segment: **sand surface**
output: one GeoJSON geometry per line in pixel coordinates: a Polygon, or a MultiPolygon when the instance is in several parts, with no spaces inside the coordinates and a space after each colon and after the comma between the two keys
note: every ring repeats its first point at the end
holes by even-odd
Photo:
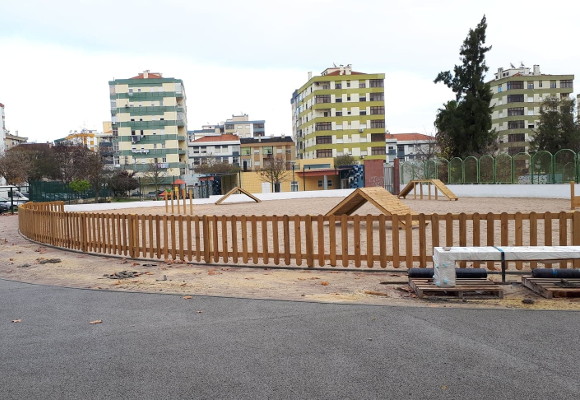
{"type": "MultiPolygon", "coordinates": [[[[467,300],[418,299],[408,288],[406,274],[397,270],[345,271],[333,269],[281,269],[258,267],[223,266],[135,260],[91,255],[60,250],[30,242],[18,233],[17,216],[0,215],[0,278],[35,283],[101,290],[116,290],[179,294],[185,297],[199,295],[306,301],[390,305],[461,307],[484,307],[580,310],[580,298],[550,300],[541,298],[520,285],[520,275],[508,276],[513,283],[505,286],[505,299],[467,300]],[[110,279],[110,275],[123,272],[137,272],[133,278],[110,279]],[[534,304],[522,304],[523,298],[534,299],[534,304]]],[[[474,198],[464,198],[454,202],[443,200],[403,200],[416,212],[422,213],[523,212],[557,212],[569,210],[569,200],[474,198]]],[[[269,215],[324,214],[342,199],[336,198],[314,198],[225,204],[221,205],[193,205],[197,215],[269,215]]],[[[165,207],[146,208],[112,211],[127,213],[160,214],[165,212],[165,207]]],[[[378,214],[374,207],[366,204],[356,214],[378,214]]],[[[493,274],[492,279],[499,280],[499,276],[493,274]]]]}

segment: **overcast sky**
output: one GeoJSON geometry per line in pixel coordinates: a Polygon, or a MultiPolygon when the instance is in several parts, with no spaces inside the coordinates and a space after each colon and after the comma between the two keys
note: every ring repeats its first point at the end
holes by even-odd
{"type": "Polygon", "coordinates": [[[187,96],[188,130],[199,129],[202,124],[221,122],[233,114],[248,113],[251,119],[265,119],[268,135],[291,134],[291,93],[306,82],[309,70],[317,75],[332,64],[352,64],[354,71],[385,74],[386,128],[392,133],[415,132],[434,135],[433,122],[438,108],[454,96],[444,85],[432,83],[439,71],[452,69],[459,61],[459,49],[470,28],[475,28],[485,13],[488,24],[486,44],[494,46],[487,56],[488,78],[501,67],[539,64],[544,74],[576,74],[580,65],[580,54],[578,50],[580,6],[577,1],[502,1],[408,0],[399,2],[384,0],[248,0],[242,1],[156,0],[0,0],[0,101],[5,105],[6,129],[37,142],[52,141],[81,128],[102,130],[102,121],[110,120],[108,80],[128,78],[147,70],[183,80],[187,96]]]}

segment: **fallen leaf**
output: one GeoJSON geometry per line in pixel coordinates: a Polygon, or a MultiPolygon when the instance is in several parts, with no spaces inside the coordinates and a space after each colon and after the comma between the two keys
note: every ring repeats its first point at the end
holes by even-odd
{"type": "Polygon", "coordinates": [[[100,324],[104,321],[100,320],[96,320],[89,322],[89,324],[100,324]]]}
{"type": "Polygon", "coordinates": [[[192,299],[192,296],[183,296],[182,298],[187,300],[192,299]]]}
{"type": "Polygon", "coordinates": [[[321,280],[320,285],[324,286],[328,286],[329,284],[330,283],[326,281],[322,281],[321,280]]]}
{"type": "Polygon", "coordinates": [[[23,321],[20,319],[16,319],[11,321],[13,323],[19,323],[23,321]]]}
{"type": "Polygon", "coordinates": [[[379,296],[385,297],[389,297],[387,293],[379,292],[375,291],[365,290],[363,293],[365,294],[379,296]]]}

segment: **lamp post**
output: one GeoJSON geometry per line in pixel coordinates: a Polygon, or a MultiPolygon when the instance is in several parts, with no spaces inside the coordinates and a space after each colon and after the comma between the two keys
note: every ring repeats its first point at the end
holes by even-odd
{"type": "Polygon", "coordinates": [[[290,161],[292,168],[292,174],[291,191],[294,191],[292,192],[298,191],[298,184],[295,180],[295,166],[296,162],[294,161],[290,161]]]}

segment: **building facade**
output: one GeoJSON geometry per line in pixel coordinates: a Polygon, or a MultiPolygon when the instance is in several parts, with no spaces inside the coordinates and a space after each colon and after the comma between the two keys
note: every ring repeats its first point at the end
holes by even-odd
{"type": "Polygon", "coordinates": [[[136,172],[139,177],[154,169],[161,172],[169,180],[187,174],[187,139],[186,96],[182,80],[173,78],[164,78],[161,73],[153,73],[146,71],[128,79],[117,79],[109,82],[112,120],[112,134],[116,141],[114,165],[119,168],[136,172]]]}
{"type": "Polygon", "coordinates": [[[529,143],[533,137],[540,119],[540,108],[544,100],[549,97],[569,97],[573,90],[574,75],[552,75],[540,73],[540,65],[534,65],[531,69],[522,65],[518,68],[513,66],[508,69],[499,68],[495,75],[495,79],[489,82],[493,94],[491,104],[493,108],[492,119],[492,129],[498,131],[499,149],[512,155],[529,150],[529,143]]]}
{"type": "Polygon", "coordinates": [[[203,125],[201,129],[188,131],[189,139],[190,143],[204,136],[218,136],[224,134],[234,134],[241,138],[264,137],[265,135],[265,120],[249,120],[248,114],[244,114],[240,115],[232,115],[232,118],[226,119],[226,121],[218,124],[213,124],[203,125]]]}
{"type": "Polygon", "coordinates": [[[90,150],[95,152],[98,151],[99,144],[98,143],[98,134],[96,130],[83,129],[79,132],[72,132],[65,137],[60,139],[56,139],[54,142],[55,145],[60,145],[81,146],[85,147],[90,150]]]}
{"type": "Polygon", "coordinates": [[[268,137],[246,138],[241,138],[240,142],[241,162],[240,166],[243,171],[256,171],[262,169],[270,160],[281,159],[285,163],[286,169],[291,170],[293,165],[295,150],[294,142],[291,137],[283,136],[278,137],[268,137]]]}
{"type": "Polygon", "coordinates": [[[312,77],[310,73],[308,81],[294,92],[291,100],[292,112],[293,136],[297,151],[297,159],[313,159],[334,157],[348,154],[356,158],[385,159],[386,155],[385,137],[384,74],[379,73],[371,74],[353,71],[350,65],[328,68],[318,76],[312,77]]]}
{"type": "Polygon", "coordinates": [[[387,162],[391,162],[396,158],[402,161],[425,160],[435,158],[437,153],[437,146],[436,137],[418,133],[404,133],[394,134],[386,133],[387,153],[387,162]]]}
{"type": "Polygon", "coordinates": [[[190,169],[193,171],[195,167],[203,164],[214,163],[226,163],[234,165],[239,165],[240,147],[240,139],[237,135],[229,134],[223,134],[221,135],[211,135],[202,137],[190,143],[189,150],[190,169]]]}

